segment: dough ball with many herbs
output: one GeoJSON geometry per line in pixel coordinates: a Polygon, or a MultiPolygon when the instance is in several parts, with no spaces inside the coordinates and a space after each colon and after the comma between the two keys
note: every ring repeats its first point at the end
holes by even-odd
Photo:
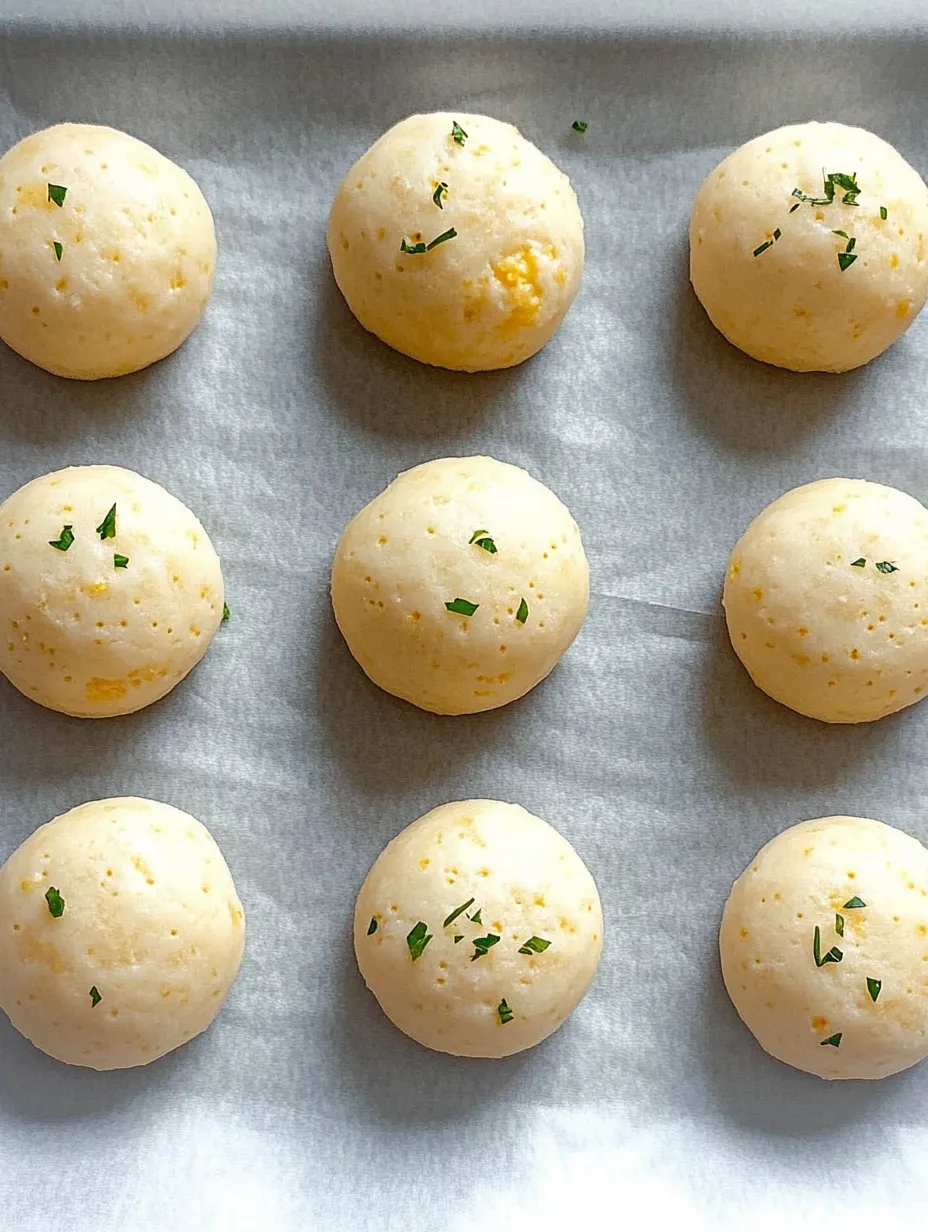
{"type": "Polygon", "coordinates": [[[928,850],[914,838],[882,822],[858,817],[832,816],[797,824],[769,842],[733,886],[722,920],[720,945],[723,979],[738,1014],[766,1052],[789,1065],[827,1079],[880,1078],[912,1066],[928,1055],[928,850]]]}
{"type": "Polygon", "coordinates": [[[496,708],[524,695],[552,671],[579,631],[588,606],[589,572],[578,528],[567,509],[551,491],[520,468],[485,457],[432,460],[402,474],[351,521],[339,540],[332,572],[332,597],[336,620],[356,660],[371,679],[388,692],[438,714],[465,714],[496,708]]]}
{"type": "Polygon", "coordinates": [[[166,804],[133,797],[94,801],[75,808],[36,830],[0,869],[0,1006],[18,1030],[37,1047],[62,1062],[104,1070],[146,1065],[188,1041],[211,1025],[236,978],[243,953],[245,930],[244,914],[227,865],[215,841],[200,821],[166,804]]]}
{"type": "Polygon", "coordinates": [[[501,1057],[532,1047],[556,1030],[575,1009],[592,983],[601,954],[603,929],[601,904],[593,878],[573,847],[552,827],[519,806],[490,800],[472,800],[446,804],[419,818],[388,844],[369,872],[356,904],[354,927],[355,950],[362,976],[388,1018],[401,1030],[426,1047],[460,1056],[501,1057]]]}
{"type": "Polygon", "coordinates": [[[754,519],[732,553],[722,596],[732,645],[756,684],[774,699],[806,716],[837,724],[875,720],[921,700],[928,687],[928,511],[912,497],[893,488],[861,480],[834,478],[812,483],[786,493],[754,519]]]}
{"type": "Polygon", "coordinates": [[[328,244],[337,283],[359,323],[395,349],[431,365],[468,371],[511,367],[535,354],[555,333],[578,291],[584,263],[583,220],[569,179],[512,125],[482,115],[436,113],[409,117],[386,132],[349,171],[336,196],[329,221],[328,244]]]}
{"type": "Polygon", "coordinates": [[[693,287],[713,323],[729,341],[758,360],[797,371],[847,371],[871,361],[900,337],[919,313],[928,293],[928,186],[893,146],[865,130],[835,123],[807,123],[783,127],[748,142],[722,161],[703,182],[693,208],[690,229],[690,264],[693,287]]]}
{"type": "Polygon", "coordinates": [[[201,660],[223,618],[224,592],[219,560],[207,534],[193,513],[161,486],[129,470],[113,466],[82,466],[51,473],[26,484],[0,505],[0,669],[17,689],[41,705],[75,716],[99,718],[137,711],[164,696],[201,660]]]}
{"type": "Polygon", "coordinates": [[[108,127],[66,123],[32,134],[0,158],[0,337],[23,357],[57,375],[87,380],[121,375],[146,367],[177,349],[197,325],[210,298],[216,259],[216,238],[210,209],[195,181],[181,168],[140,140],[108,127]]]}

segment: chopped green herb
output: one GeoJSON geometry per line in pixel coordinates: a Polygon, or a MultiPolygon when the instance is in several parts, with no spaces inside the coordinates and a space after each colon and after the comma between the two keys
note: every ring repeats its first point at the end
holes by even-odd
{"type": "Polygon", "coordinates": [[[51,886],[44,895],[50,915],[54,918],[60,918],[63,914],[65,907],[65,901],[60,894],[57,888],[51,886]]]}
{"type": "Polygon", "coordinates": [[[402,240],[400,251],[407,254],[414,255],[420,255],[429,252],[441,244],[456,237],[458,233],[453,226],[446,231],[432,240],[427,244],[422,241],[409,244],[405,238],[402,240]]]}
{"type": "Polygon", "coordinates": [[[835,930],[838,935],[842,937],[844,936],[845,921],[843,916],[839,914],[836,914],[835,926],[835,930]]]}
{"type": "Polygon", "coordinates": [[[794,212],[800,208],[802,202],[796,201],[790,208],[789,212],[790,214],[794,212]]]}
{"type": "Polygon", "coordinates": [[[773,240],[768,240],[763,243],[753,251],[753,256],[756,257],[758,256],[768,249],[773,246],[773,240]]]}
{"type": "Polygon", "coordinates": [[[781,230],[778,228],[776,228],[773,233],[773,240],[778,241],[782,234],[781,230]]]}
{"type": "Polygon", "coordinates": [[[849,237],[848,242],[846,248],[846,252],[851,253],[856,246],[856,237],[849,237]]]}
{"type": "Polygon", "coordinates": [[[93,1009],[103,999],[96,986],[94,986],[89,990],[89,995],[91,999],[92,1007],[93,1009]]]}
{"type": "Polygon", "coordinates": [[[62,258],[63,251],[63,247],[61,243],[57,241],[53,241],[53,248],[57,259],[59,263],[62,258]]]}
{"type": "Polygon", "coordinates": [[[451,602],[446,602],[445,607],[450,612],[467,616],[472,616],[480,605],[461,598],[456,598],[451,602]]]}
{"type": "Polygon", "coordinates": [[[499,1004],[497,1008],[497,1012],[501,1026],[511,1022],[514,1016],[512,1011],[504,998],[499,1004]]]}
{"type": "Polygon", "coordinates": [[[843,1032],[839,1032],[820,1042],[820,1046],[832,1046],[836,1048],[839,1047],[843,1036],[843,1032]]]}
{"type": "Polygon", "coordinates": [[[114,568],[118,569],[127,567],[129,562],[129,558],[120,554],[114,554],[114,568]]]}
{"type": "Polygon", "coordinates": [[[878,1000],[881,991],[882,981],[867,977],[866,983],[869,995],[874,1003],[878,1000]]]}
{"type": "Polygon", "coordinates": [[[522,597],[519,608],[515,616],[516,621],[524,625],[527,620],[529,612],[528,606],[524,597],[522,597]]]}
{"type": "Polygon", "coordinates": [[[878,571],[884,574],[890,574],[893,572],[898,571],[898,566],[888,561],[876,562],[876,567],[878,571]]]}
{"type": "Polygon", "coordinates": [[[473,942],[475,948],[475,952],[471,957],[472,962],[477,960],[478,958],[486,955],[490,948],[498,943],[501,938],[497,935],[488,932],[486,937],[475,938],[473,942]]]}
{"type": "Polygon", "coordinates": [[[478,909],[473,915],[468,917],[470,921],[481,926],[482,922],[481,913],[482,909],[478,909]]]}
{"type": "Polygon", "coordinates": [[[230,610],[226,602],[223,606],[223,614],[221,623],[227,623],[230,618],[230,610]]]}
{"type": "Polygon", "coordinates": [[[491,554],[496,554],[497,550],[496,546],[492,538],[490,538],[486,529],[481,529],[474,532],[469,542],[469,546],[474,544],[491,554]]]}
{"type": "Polygon", "coordinates": [[[49,183],[47,184],[48,196],[48,200],[60,208],[63,206],[68,189],[66,187],[49,183]]]}
{"type": "Polygon", "coordinates": [[[447,927],[451,924],[472,905],[475,900],[473,897],[457,908],[448,915],[443,922],[443,928],[447,927]]]}
{"type": "Polygon", "coordinates": [[[844,204],[855,206],[859,203],[856,199],[861,190],[856,181],[856,173],[849,176],[843,173],[831,173],[825,177],[823,172],[825,197],[817,198],[804,193],[798,187],[794,189],[791,195],[798,198],[800,202],[804,202],[814,206],[829,205],[833,203],[837,188],[844,190],[845,194],[842,200],[844,204]]]}
{"type": "Polygon", "coordinates": [[[411,244],[404,238],[402,238],[400,252],[413,255],[419,255],[423,254],[427,251],[427,247],[424,241],[411,244]]]}
{"type": "Polygon", "coordinates": [[[115,538],[116,532],[116,504],[114,503],[101,523],[95,528],[102,541],[108,538],[115,538]]]}
{"type": "Polygon", "coordinates": [[[588,122],[576,120],[571,125],[572,130],[581,133],[585,133],[588,128],[588,122]]]}
{"type": "Polygon", "coordinates": [[[857,259],[857,255],[851,252],[838,253],[838,261],[839,267],[842,272],[846,271],[857,259]]]}
{"type": "Polygon", "coordinates": [[[861,557],[851,563],[851,567],[864,567],[866,564],[866,559],[861,557]]]}
{"type": "Polygon", "coordinates": [[[443,196],[448,194],[448,184],[445,182],[439,182],[432,196],[433,203],[440,209],[443,209],[443,196]]]}
{"type": "Polygon", "coordinates": [[[880,206],[880,217],[882,220],[886,220],[888,216],[888,212],[886,206],[880,206]]]}
{"type": "Polygon", "coordinates": [[[857,909],[866,907],[866,903],[858,897],[854,896],[843,905],[842,910],[846,910],[857,909]]]}
{"type": "Polygon", "coordinates": [[[837,235],[846,239],[849,238],[846,232],[842,230],[833,230],[833,234],[837,235]]]}
{"type": "Polygon", "coordinates": [[[410,931],[406,939],[408,948],[412,961],[415,962],[422,954],[433,937],[428,933],[426,923],[419,921],[410,931]]]}
{"type": "Polygon", "coordinates": [[[369,926],[367,932],[368,937],[373,934],[377,931],[378,927],[378,923],[375,917],[372,917],[370,921],[369,926]]]}
{"type": "Polygon", "coordinates": [[[61,551],[66,552],[74,542],[73,525],[69,524],[63,526],[59,539],[55,541],[48,541],[51,546],[61,551]]]}
{"type": "Polygon", "coordinates": [[[452,138],[456,144],[463,147],[468,136],[468,135],[458,123],[455,119],[452,128],[452,138]]]}
{"type": "Polygon", "coordinates": [[[454,944],[458,943],[464,939],[463,934],[458,934],[453,937],[454,944]]]}
{"type": "Polygon", "coordinates": [[[839,963],[843,958],[843,952],[837,947],[833,947],[823,956],[821,953],[821,935],[819,926],[816,925],[814,930],[813,949],[814,959],[817,967],[822,967],[828,963],[839,963]]]}
{"type": "Polygon", "coordinates": [[[543,952],[550,946],[551,942],[534,935],[517,951],[521,954],[539,954],[543,952]]]}

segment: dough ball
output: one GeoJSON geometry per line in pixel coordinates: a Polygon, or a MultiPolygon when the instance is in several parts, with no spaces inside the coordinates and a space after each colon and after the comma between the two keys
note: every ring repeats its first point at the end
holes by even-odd
{"type": "Polygon", "coordinates": [[[756,684],[770,696],[802,714],[828,722],[845,723],[872,721],[919,701],[928,686],[928,572],[925,561],[928,511],[911,496],[892,488],[867,481],[835,478],[796,488],[775,501],[752,522],[731,555],[723,597],[731,643],[756,684]]]}
{"type": "Polygon", "coordinates": [[[211,1025],[237,976],[244,948],[245,918],[228,868],[216,843],[201,823],[170,805],[129,797],[94,801],[73,809],[36,830],[0,869],[0,1005],[18,1031],[46,1053],[63,1062],[104,1070],[148,1064],[188,1041],[211,1025]]]}
{"type": "Polygon", "coordinates": [[[351,521],[339,540],[332,572],[332,597],[336,620],[354,657],[372,681],[390,693],[438,714],[462,714],[494,709],[524,695],[548,675],[579,632],[588,606],[589,572],[578,529],[566,507],[545,486],[518,467],[484,457],[433,460],[403,473],[351,521]]]}
{"type": "Polygon", "coordinates": [[[29,136],[0,158],[0,337],[23,357],[57,375],[80,379],[113,377],[146,367],[177,349],[197,325],[211,295],[216,255],[215,231],[209,207],[196,183],[186,172],[143,142],[117,130],[94,125],[62,124],[29,136]]]}
{"type": "Polygon", "coordinates": [[[480,115],[437,113],[410,117],[387,131],[350,170],[336,196],[329,221],[328,244],[337,283],[359,323],[394,348],[427,364],[468,371],[511,367],[534,355],[554,335],[577,292],[584,264],[583,220],[568,177],[511,125],[480,115]],[[425,252],[405,252],[403,246],[427,245],[452,230],[457,234],[425,252]]]}
{"type": "Polygon", "coordinates": [[[547,824],[517,805],[485,799],[444,804],[418,819],[387,845],[367,876],[357,901],[354,925],[355,950],[362,976],[392,1023],[425,1047],[460,1056],[501,1057],[533,1047],[557,1029],[574,1010],[592,982],[601,955],[603,927],[600,899],[591,874],[569,843],[547,824]]]}
{"type": "Polygon", "coordinates": [[[695,200],[690,227],[691,280],[712,322],[730,342],[757,359],[795,371],[845,371],[867,363],[900,337],[919,313],[928,293],[928,189],[919,175],[891,145],[867,131],[835,123],[809,123],[784,127],[752,140],[727,157],[705,180],[695,200]]]}
{"type": "Polygon", "coordinates": [[[224,591],[219,559],[201,523],[179,500],[153,481],[116,466],[82,466],[54,472],[26,484],[0,505],[0,670],[26,696],[49,708],[79,717],[98,718],[128,713],[145,707],[168,693],[202,658],[223,617],[224,591]]]}
{"type": "Polygon", "coordinates": [[[723,979],[736,1010],[764,1050],[783,1062],[823,1078],[880,1078],[912,1066],[928,1055],[928,851],[914,838],[877,820],[835,815],[798,824],[770,841],[734,885],[723,915],[720,938],[723,979]]]}

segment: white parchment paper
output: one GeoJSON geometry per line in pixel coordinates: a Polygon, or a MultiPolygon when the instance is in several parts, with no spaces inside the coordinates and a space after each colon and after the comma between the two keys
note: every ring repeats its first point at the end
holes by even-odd
{"type": "Polygon", "coordinates": [[[844,376],[795,376],[750,362],[715,334],[687,287],[685,227],[699,181],[731,146],[784,122],[830,117],[876,130],[928,173],[928,47],[913,5],[898,6],[899,26],[867,32],[830,2],[791,36],[753,9],[740,34],[688,17],[676,30],[638,3],[624,31],[596,4],[597,28],[473,33],[443,12],[433,28],[339,31],[304,4],[289,27],[229,0],[237,28],[223,33],[218,2],[201,6],[214,23],[185,29],[179,6],[137,8],[138,30],[103,23],[134,6],[45,2],[0,8],[0,146],[63,118],[115,124],[149,141],[195,174],[214,209],[222,252],[215,297],[202,327],[178,355],[135,377],[88,385],[57,380],[0,349],[0,494],[67,463],[118,462],[163,483],[199,513],[222,556],[232,617],[193,676],[157,707],[125,719],[92,724],[55,715],[0,686],[0,859],[46,819],[84,800],[129,792],[164,799],[201,817],[223,846],[247,910],[250,936],[242,976],[214,1030],[151,1068],[103,1075],[56,1065],[0,1023],[0,1227],[5,1232],[394,1232],[728,1229],[923,1228],[928,1214],[928,1065],[877,1084],[826,1084],[767,1059],[738,1021],[722,989],[715,951],[718,920],[729,885],[763,841],[795,821],[835,811],[876,816],[928,840],[928,705],[863,728],[826,728],[788,713],[755,690],[728,648],[718,601],[727,552],[752,516],[787,487],[829,475],[867,476],[928,499],[928,317],[868,369],[844,376]],[[386,126],[409,112],[456,105],[513,120],[573,177],[587,222],[588,266],[581,294],[556,341],[520,370],[476,377],[441,373],[395,355],[358,328],[333,287],[323,242],[328,206],[343,172],[386,126]],[[400,470],[434,456],[483,452],[526,466],[567,502],[582,528],[592,568],[593,601],[584,631],[554,676],[522,702],[483,716],[440,720],[376,691],[352,662],[333,625],[326,591],[331,553],[345,521],[400,470]],[[353,966],[349,930],[354,897],[369,865],[392,835],[435,804],[475,795],[519,801],[567,834],[598,878],[607,916],[606,953],[594,988],[567,1026],[534,1052],[496,1063],[456,1060],[420,1049],[384,1020],[353,966]]]}

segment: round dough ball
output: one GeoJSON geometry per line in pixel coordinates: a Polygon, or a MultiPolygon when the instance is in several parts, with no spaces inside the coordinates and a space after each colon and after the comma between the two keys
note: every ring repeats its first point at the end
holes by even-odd
{"type": "Polygon", "coordinates": [[[876,720],[921,700],[928,685],[928,570],[925,557],[928,538],[928,511],[912,497],[893,488],[861,480],[834,478],[809,484],[786,493],[756,517],[732,552],[722,598],[733,646],[755,683],[773,698],[804,715],[836,724],[876,720]]]}
{"type": "Polygon", "coordinates": [[[403,473],[351,521],[339,540],[332,572],[332,598],[336,620],[354,657],[372,681],[390,693],[438,714],[467,714],[496,708],[524,695],[552,671],[579,631],[588,607],[589,571],[578,528],[566,507],[545,486],[517,467],[485,457],[436,459],[403,473]]]}
{"type": "Polygon", "coordinates": [[[583,220],[568,178],[512,125],[481,115],[436,113],[409,117],[386,132],[350,170],[336,196],[329,221],[328,245],[337,284],[360,323],[390,346],[427,364],[473,372],[515,366],[534,354],[554,335],[578,290],[584,262],[583,220]],[[457,235],[423,253],[404,253],[402,245],[428,244],[453,228],[457,235]],[[456,124],[466,135],[455,141],[456,124]],[[434,200],[442,184],[441,207],[434,200]]]}
{"type": "Polygon", "coordinates": [[[146,367],[177,349],[197,325],[211,295],[217,242],[210,210],[197,184],[184,170],[138,139],[111,128],[68,123],[33,134],[9,150],[0,161],[0,337],[23,357],[57,375],[85,380],[117,376],[146,367]]]}
{"type": "Polygon", "coordinates": [[[824,1078],[880,1078],[910,1067],[928,1055],[928,851],[916,839],[877,820],[834,815],[796,825],[769,842],[733,886],[721,923],[720,950],[724,982],[737,1012],[765,1051],[789,1065],[824,1078]]]}
{"type": "Polygon", "coordinates": [[[429,1048],[459,1056],[502,1057],[533,1047],[557,1029],[574,1010],[591,985],[601,955],[603,927],[601,903],[592,876],[569,842],[547,824],[517,805],[488,800],[471,800],[446,804],[419,818],[388,844],[368,874],[357,900],[354,924],[355,951],[362,976],[388,1018],[402,1031],[429,1048]]]}
{"type": "Polygon", "coordinates": [[[177,498],[155,483],[127,469],[111,466],[82,466],[51,473],[26,484],[0,505],[0,671],[26,696],[49,708],[79,717],[98,718],[134,712],[163,697],[201,660],[223,618],[224,591],[219,559],[201,523],[177,498]]]}
{"type": "Polygon", "coordinates": [[[94,801],[75,808],[36,830],[0,869],[0,1005],[18,1031],[48,1055],[66,1063],[105,1070],[145,1065],[187,1042],[211,1025],[237,976],[244,948],[245,919],[229,869],[215,841],[201,822],[173,807],[145,799],[129,797],[94,801]]]}
{"type": "Polygon", "coordinates": [[[928,293],[928,189],[919,175],[891,145],[867,131],[835,123],[809,123],[783,127],[752,140],[727,157],[705,180],[694,203],[690,228],[690,270],[693,287],[713,323],[729,341],[758,360],[797,371],[845,371],[867,363],[900,337],[919,313],[928,293]],[[813,201],[793,196],[796,189],[813,201]]]}

